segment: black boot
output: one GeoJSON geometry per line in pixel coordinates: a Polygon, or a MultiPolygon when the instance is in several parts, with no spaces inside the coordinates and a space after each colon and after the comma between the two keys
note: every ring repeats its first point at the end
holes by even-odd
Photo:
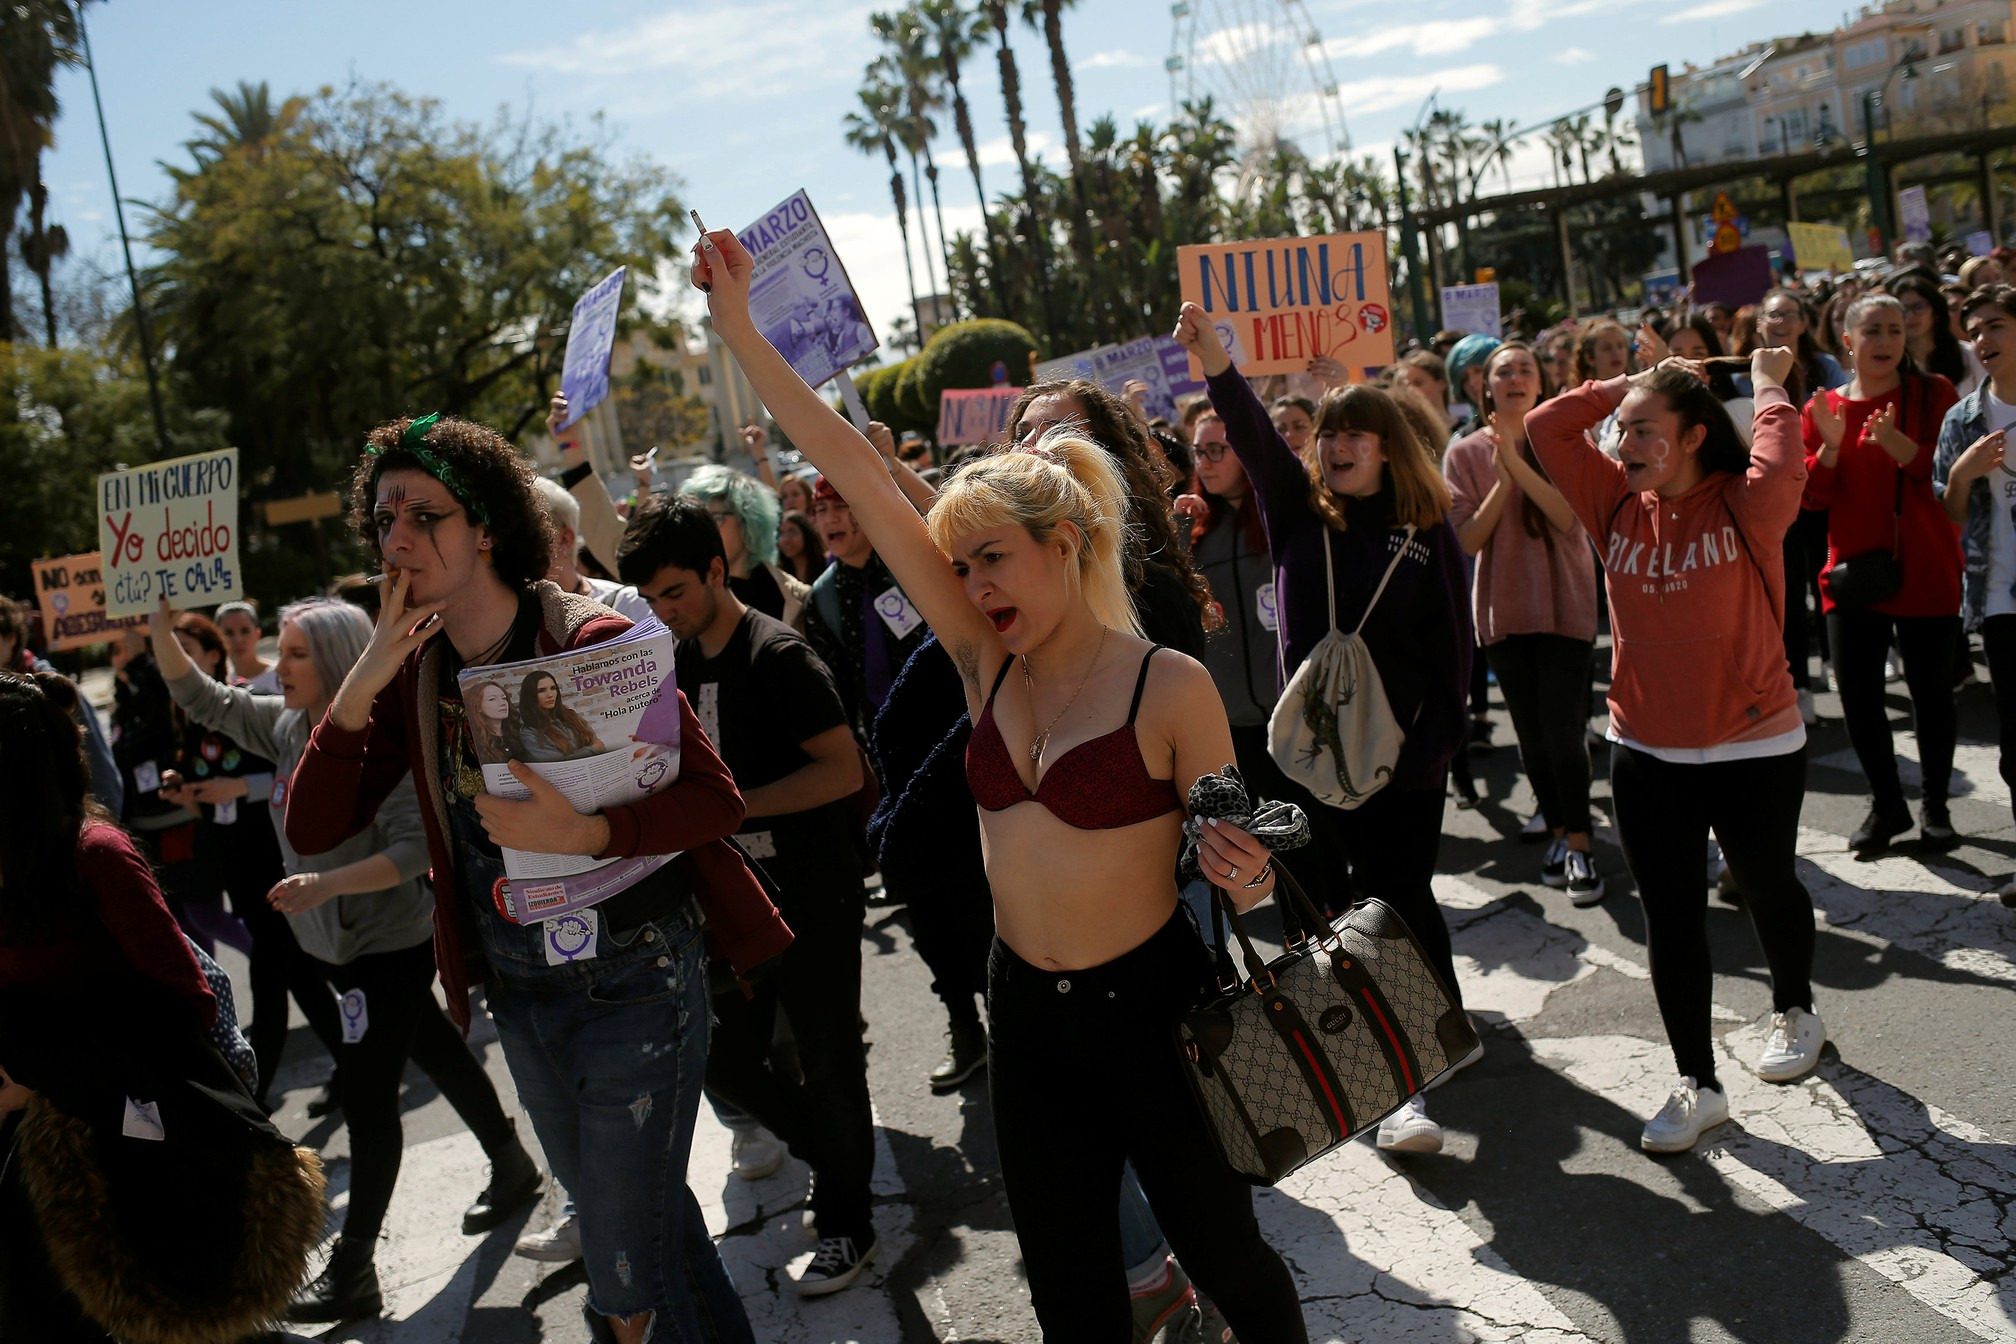
{"type": "Polygon", "coordinates": [[[484,1233],[500,1225],[537,1197],[543,1185],[544,1176],[530,1155],[516,1138],[514,1124],[514,1136],[509,1150],[503,1157],[492,1160],[492,1181],[465,1212],[462,1227],[464,1235],[484,1233]]]}
{"type": "Polygon", "coordinates": [[[957,1089],[968,1079],[985,1069],[987,1061],[987,1040],[985,1032],[977,1023],[967,1024],[955,1022],[948,1031],[946,1055],[927,1077],[933,1093],[944,1093],[957,1089]]]}
{"type": "Polygon", "coordinates": [[[335,1113],[341,1109],[340,1092],[340,1076],[333,1072],[320,1092],[306,1104],[305,1112],[310,1119],[319,1119],[335,1113]]]}
{"type": "Polygon", "coordinates": [[[383,1311],[383,1300],[373,1260],[374,1243],[339,1239],[322,1274],[298,1291],[286,1315],[291,1322],[307,1324],[340,1322],[378,1316],[383,1311]]]}
{"type": "Polygon", "coordinates": [[[1911,829],[1913,823],[1908,809],[1900,803],[1893,809],[1886,809],[1880,805],[1872,805],[1867,815],[1849,839],[1849,849],[1860,858],[1868,858],[1886,851],[1895,837],[1911,829]]]}

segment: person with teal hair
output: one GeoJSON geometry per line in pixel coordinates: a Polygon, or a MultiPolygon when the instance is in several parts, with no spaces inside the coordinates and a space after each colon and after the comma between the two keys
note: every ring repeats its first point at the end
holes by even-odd
{"type": "Polygon", "coordinates": [[[1484,366],[1490,357],[1502,343],[1499,338],[1475,332],[1465,336],[1452,347],[1446,361],[1448,382],[1455,395],[1470,409],[1471,415],[1451,433],[1449,445],[1485,427],[1483,416],[1484,366]]]}
{"type": "Polygon", "coordinates": [[[802,631],[804,606],[810,587],[779,566],[778,533],[782,510],[777,494],[753,477],[720,464],[698,468],[680,487],[680,493],[701,502],[708,510],[720,532],[727,561],[729,589],[746,605],[802,631]]]}

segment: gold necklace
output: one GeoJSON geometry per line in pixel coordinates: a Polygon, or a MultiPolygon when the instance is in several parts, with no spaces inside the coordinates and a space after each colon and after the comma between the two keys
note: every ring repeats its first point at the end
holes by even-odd
{"type": "MultiPolygon", "coordinates": [[[[1065,704],[1042,731],[1035,736],[1029,748],[1029,757],[1033,763],[1040,763],[1042,753],[1056,725],[1073,705],[1097,666],[1109,628],[1102,625],[1101,635],[1092,661],[1077,687],[1065,704]]],[[[1026,655],[1022,655],[1021,659],[1025,680],[1025,685],[1030,691],[1033,709],[1033,679],[1026,655]]]]}

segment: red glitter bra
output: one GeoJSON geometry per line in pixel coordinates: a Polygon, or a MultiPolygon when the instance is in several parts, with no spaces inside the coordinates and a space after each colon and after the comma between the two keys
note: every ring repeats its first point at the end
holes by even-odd
{"type": "Polygon", "coordinates": [[[1071,828],[1088,830],[1115,829],[1158,818],[1182,806],[1173,780],[1150,777],[1133,731],[1150,661],[1159,644],[1145,654],[1125,724],[1109,733],[1076,745],[1051,764],[1033,793],[1024,784],[1008,752],[993,714],[993,700],[1014,661],[1012,657],[1003,665],[971,735],[965,756],[970,790],[981,809],[998,812],[1025,801],[1036,801],[1071,828]]]}

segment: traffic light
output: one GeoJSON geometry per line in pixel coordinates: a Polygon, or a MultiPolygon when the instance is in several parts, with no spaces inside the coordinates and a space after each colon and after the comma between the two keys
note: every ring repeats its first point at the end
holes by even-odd
{"type": "Polygon", "coordinates": [[[1672,105],[1668,67],[1664,64],[1651,69],[1648,86],[1649,96],[1649,113],[1654,116],[1664,116],[1672,110],[1672,105]]]}

